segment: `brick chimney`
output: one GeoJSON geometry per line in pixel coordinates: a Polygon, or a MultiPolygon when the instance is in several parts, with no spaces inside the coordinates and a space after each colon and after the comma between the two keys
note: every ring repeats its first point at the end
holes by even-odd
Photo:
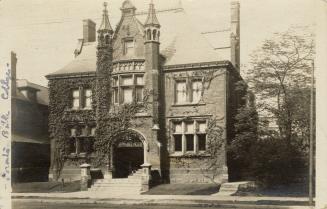
{"type": "Polygon", "coordinates": [[[240,69],[240,3],[237,1],[232,1],[231,4],[231,61],[234,67],[239,71],[240,69]]]}
{"type": "Polygon", "coordinates": [[[17,59],[16,52],[15,54],[12,50],[11,52],[11,93],[12,97],[15,97],[16,95],[17,84],[16,81],[16,73],[17,59]]]}
{"type": "Polygon", "coordinates": [[[95,42],[96,38],[96,23],[94,22],[90,19],[85,19],[87,20],[83,20],[83,35],[84,43],[91,42],[95,42]]]}

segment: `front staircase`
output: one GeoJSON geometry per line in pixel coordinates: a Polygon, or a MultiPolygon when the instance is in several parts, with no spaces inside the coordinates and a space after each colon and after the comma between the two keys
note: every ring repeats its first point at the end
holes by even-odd
{"type": "Polygon", "coordinates": [[[121,178],[105,179],[107,178],[93,180],[93,183],[89,191],[98,192],[103,192],[113,194],[115,195],[120,194],[140,194],[141,192],[141,187],[142,169],[140,169],[130,175],[126,178],[121,178]]]}

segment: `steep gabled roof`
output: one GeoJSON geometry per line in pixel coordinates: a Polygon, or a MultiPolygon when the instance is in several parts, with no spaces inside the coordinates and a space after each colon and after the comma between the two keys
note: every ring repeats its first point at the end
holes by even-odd
{"type": "MultiPolygon", "coordinates": [[[[172,9],[159,12],[157,12],[157,18],[161,26],[160,31],[160,52],[166,59],[165,66],[172,65],[176,65],[194,63],[230,60],[230,49],[229,36],[230,32],[223,33],[201,34],[194,25],[189,22],[186,12],[182,9],[172,9]]],[[[78,56],[71,62],[60,70],[48,75],[49,77],[57,75],[62,75],[80,73],[94,73],[96,70],[96,41],[83,46],[81,54],[78,56]]],[[[135,16],[141,28],[147,17],[147,13],[142,13],[135,16]]]]}

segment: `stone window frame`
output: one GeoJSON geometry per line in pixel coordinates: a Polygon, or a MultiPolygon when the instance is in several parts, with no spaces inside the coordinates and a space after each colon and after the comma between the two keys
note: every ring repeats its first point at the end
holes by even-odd
{"type": "Polygon", "coordinates": [[[203,88],[203,81],[204,77],[198,76],[193,76],[191,77],[182,77],[174,78],[174,97],[173,106],[192,105],[202,105],[205,103],[201,103],[203,95],[202,96],[203,88]],[[177,84],[178,82],[182,82],[185,81],[186,89],[186,101],[184,102],[178,102],[177,95],[177,84]],[[194,99],[193,92],[194,92],[193,88],[193,84],[194,82],[198,82],[201,81],[202,85],[201,85],[202,87],[200,91],[201,91],[201,95],[198,101],[194,101],[194,99]]]}
{"type": "Polygon", "coordinates": [[[123,55],[131,56],[135,55],[135,41],[133,37],[126,37],[122,39],[123,51],[123,55]],[[129,43],[132,42],[133,47],[128,47],[131,48],[134,50],[130,53],[128,53],[128,48],[127,49],[128,44],[126,43],[129,43]]]}
{"type": "Polygon", "coordinates": [[[91,87],[80,87],[72,89],[71,94],[71,109],[74,110],[91,110],[92,108],[93,92],[91,87]],[[90,106],[86,106],[86,100],[89,99],[90,99],[90,106]],[[77,99],[78,101],[78,106],[75,106],[74,104],[74,100],[77,99]],[[74,92],[78,92],[78,97],[74,97],[74,92]],[[90,95],[88,97],[86,94],[87,91],[90,91],[90,95]]]}
{"type": "Polygon", "coordinates": [[[123,100],[123,89],[129,88],[132,89],[132,102],[136,102],[141,103],[143,102],[144,92],[145,82],[144,84],[145,78],[145,73],[129,73],[125,74],[121,74],[113,75],[111,79],[112,85],[112,96],[111,100],[113,104],[118,105],[122,104],[126,104],[123,100]],[[132,77],[132,84],[125,85],[121,82],[123,77],[132,77]],[[141,89],[141,98],[136,97],[138,96],[137,91],[139,89],[141,89]],[[142,83],[138,83],[137,77],[142,77],[142,83]]]}
{"type": "MultiPolygon", "coordinates": [[[[69,152],[68,156],[73,157],[75,156],[84,157],[88,154],[92,153],[93,152],[92,148],[91,150],[84,150],[86,145],[84,144],[88,139],[88,144],[92,140],[94,144],[95,133],[96,127],[95,125],[87,126],[89,125],[86,125],[82,126],[72,126],[69,128],[69,132],[70,132],[68,140],[70,140],[69,143],[69,152]],[[74,151],[72,151],[72,143],[74,151]]],[[[92,146],[90,144],[89,148],[92,146]]]]}
{"type": "Polygon", "coordinates": [[[207,132],[208,123],[208,119],[206,118],[193,118],[191,119],[184,120],[178,119],[174,119],[170,120],[171,134],[171,147],[171,154],[179,156],[181,155],[194,154],[194,155],[201,154],[205,154],[208,149],[207,132]],[[175,145],[176,136],[181,137],[181,149],[177,150],[175,148],[176,143],[175,145]],[[200,147],[199,135],[203,136],[204,135],[205,135],[205,139],[204,137],[205,143],[205,147],[200,147]],[[193,145],[193,149],[189,150],[188,147],[188,137],[191,138],[190,136],[192,136],[193,141],[189,143],[193,145]],[[177,132],[175,128],[177,124],[181,124],[181,132],[177,132]],[[192,124],[193,130],[188,130],[187,128],[187,124],[192,124]],[[204,124],[205,130],[200,130],[200,124],[204,124]]]}

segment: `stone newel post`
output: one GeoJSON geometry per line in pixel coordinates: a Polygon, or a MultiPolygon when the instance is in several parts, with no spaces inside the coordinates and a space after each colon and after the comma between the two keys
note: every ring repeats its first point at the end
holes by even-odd
{"type": "Polygon", "coordinates": [[[85,163],[80,166],[81,170],[81,191],[87,191],[91,180],[90,169],[91,166],[90,165],[85,163]]]}
{"type": "Polygon", "coordinates": [[[150,187],[151,175],[151,167],[152,165],[148,163],[143,163],[145,164],[141,165],[142,169],[142,183],[141,181],[142,186],[141,191],[144,192],[148,191],[150,187]]]}

